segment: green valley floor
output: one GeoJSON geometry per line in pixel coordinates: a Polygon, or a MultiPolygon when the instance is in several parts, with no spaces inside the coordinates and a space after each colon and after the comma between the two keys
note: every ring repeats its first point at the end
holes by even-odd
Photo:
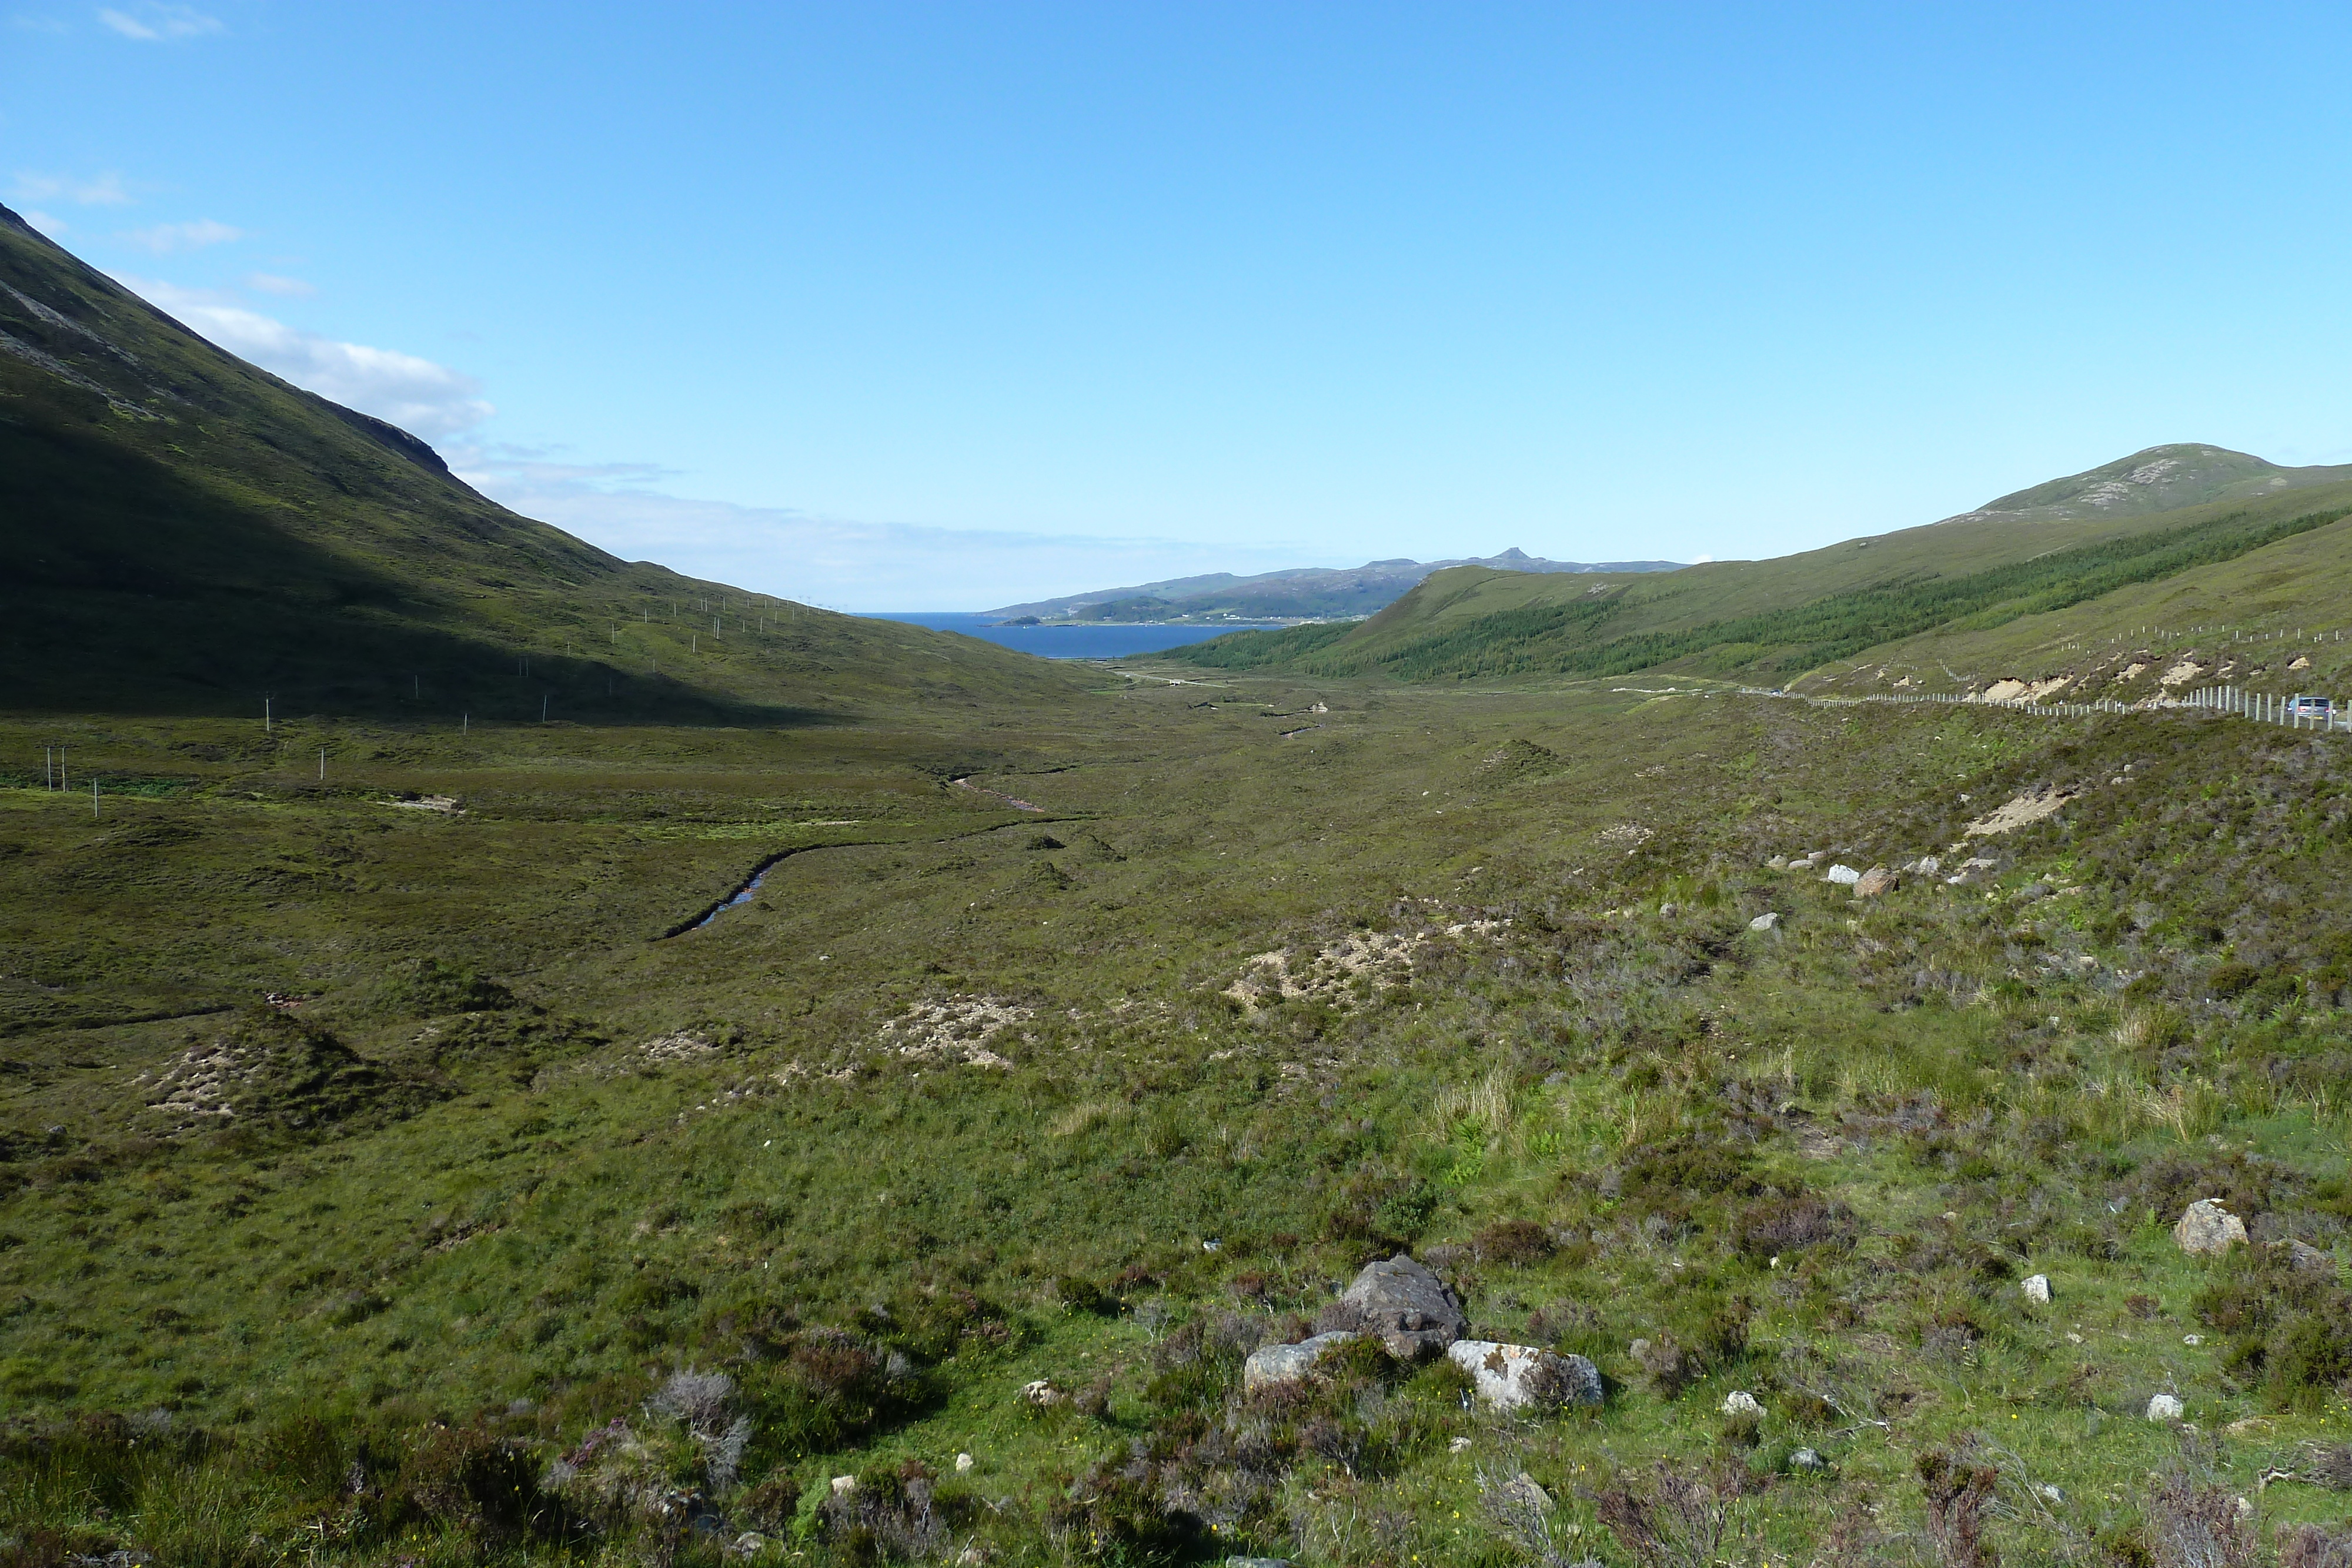
{"type": "Polygon", "coordinates": [[[1138,663],[1071,696],[887,709],[790,729],[0,717],[0,1563],[1049,1563],[2169,1564],[2352,1561],[2352,742],[2185,711],[2069,719],[1969,706],[1834,705],[1607,681],[1515,692],[1232,675],[1138,663]],[[1360,1339],[1290,1383],[1244,1392],[1244,1357],[1307,1336],[1364,1264],[1408,1252],[1460,1298],[1472,1336],[1588,1357],[1603,1378],[1599,1404],[1496,1411],[1451,1361],[1404,1362],[1360,1339]],[[2207,1197],[2243,1222],[2242,1242],[2191,1256],[2173,1226],[2207,1197]]]}

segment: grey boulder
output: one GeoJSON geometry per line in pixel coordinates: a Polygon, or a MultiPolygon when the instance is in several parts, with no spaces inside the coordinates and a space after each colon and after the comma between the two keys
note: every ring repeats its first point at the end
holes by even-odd
{"type": "Polygon", "coordinates": [[[2200,1198],[2190,1204],[2174,1228],[2175,1240],[2182,1251],[2193,1256],[2213,1256],[2222,1254],[2247,1241],[2249,1236],[2242,1219],[2229,1213],[2216,1198],[2200,1198]]]}
{"type": "Polygon", "coordinates": [[[1254,1392],[1261,1388],[1304,1380],[1324,1352],[1354,1340],[1359,1335],[1349,1332],[1322,1333],[1300,1343],[1264,1345],[1246,1357],[1244,1366],[1244,1392],[1254,1392]]]}
{"type": "Polygon", "coordinates": [[[1405,1254],[1366,1265],[1336,1302],[1317,1320],[1318,1330],[1360,1332],[1380,1337],[1391,1355],[1409,1362],[1444,1350],[1463,1335],[1468,1322],[1458,1298],[1434,1274],[1405,1254]]]}

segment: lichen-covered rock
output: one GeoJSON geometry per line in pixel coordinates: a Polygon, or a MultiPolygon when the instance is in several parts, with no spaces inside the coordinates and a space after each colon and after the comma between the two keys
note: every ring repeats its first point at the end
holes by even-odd
{"type": "Polygon", "coordinates": [[[1748,924],[1748,929],[1757,932],[1764,932],[1775,929],[1780,924],[1783,917],[1780,912],[1768,912],[1753,918],[1748,924]]]}
{"type": "Polygon", "coordinates": [[[2181,1419],[2184,1410],[2183,1403],[2175,1396],[2168,1394],[2158,1394],[2152,1396],[2146,1408],[2145,1418],[2150,1421],[2176,1421],[2181,1419]]]}
{"type": "Polygon", "coordinates": [[[2184,1252],[2193,1256],[2219,1256],[2247,1241],[2248,1234],[2243,1220],[2227,1212],[2217,1198],[2201,1198],[2190,1204],[2174,1228],[2175,1240],[2184,1252]]]}
{"type": "Polygon", "coordinates": [[[1343,1293],[1318,1320],[1318,1330],[1364,1333],[1379,1337],[1392,1355],[1410,1362],[1443,1351],[1461,1336],[1468,1324],[1459,1299],[1433,1273],[1402,1252],[1396,1258],[1367,1264],[1343,1293]]]}
{"type": "Polygon", "coordinates": [[[2049,1305],[2053,1297],[2050,1283],[2045,1275],[2036,1274],[2025,1279],[2021,1283],[2021,1292],[2028,1302],[2038,1305],[2049,1305]]]}
{"type": "Polygon", "coordinates": [[[1722,1405],[1722,1413],[1728,1416],[1762,1418],[1766,1413],[1761,1404],[1750,1394],[1743,1390],[1735,1390],[1727,1395],[1722,1405]]]}
{"type": "Polygon", "coordinates": [[[1561,1355],[1539,1347],[1459,1339],[1445,1350],[1449,1358],[1471,1375],[1482,1402],[1502,1410],[1599,1404],[1603,1394],[1598,1369],[1583,1356],[1561,1355]]]}
{"type": "Polygon", "coordinates": [[[1857,897],[1875,897],[1895,890],[1898,884],[1898,874],[1883,864],[1874,866],[1861,876],[1853,886],[1857,897]]]}
{"type": "Polygon", "coordinates": [[[1244,1391],[1253,1392],[1263,1387],[1299,1381],[1306,1377],[1324,1352],[1356,1339],[1359,1335],[1350,1332],[1326,1332],[1297,1343],[1279,1343],[1262,1346],[1248,1356],[1244,1364],[1244,1391]]]}

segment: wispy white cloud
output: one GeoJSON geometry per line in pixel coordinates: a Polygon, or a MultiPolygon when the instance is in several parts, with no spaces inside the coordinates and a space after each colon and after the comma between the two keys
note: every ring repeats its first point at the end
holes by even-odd
{"type": "Polygon", "coordinates": [[[299,278],[265,273],[257,272],[247,274],[243,280],[245,287],[255,291],[280,297],[307,298],[317,294],[316,287],[299,278]]]}
{"type": "Polygon", "coordinates": [[[218,291],[190,289],[151,279],[118,275],[117,280],[224,349],[303,388],[387,421],[427,440],[449,437],[471,428],[495,413],[476,379],[417,356],[331,339],[298,329],[234,303],[218,291]]]}
{"type": "Polygon", "coordinates": [[[120,205],[132,201],[119,172],[109,171],[89,177],[50,174],[19,171],[15,176],[11,193],[15,199],[35,201],[61,199],[83,205],[120,205]]]}
{"type": "Polygon", "coordinates": [[[788,508],[756,507],[683,497],[647,488],[650,483],[677,476],[649,464],[571,465],[530,448],[454,448],[447,453],[455,471],[482,492],[517,511],[554,524],[627,559],[654,559],[680,571],[828,607],[863,611],[977,611],[1065,593],[1216,570],[1254,571],[1297,565],[1307,552],[1293,545],[1239,546],[1150,538],[1097,538],[849,521],[788,508]]]}
{"type": "Polygon", "coordinates": [[[123,37],[148,42],[177,40],[223,32],[225,28],[221,20],[184,5],[166,3],[163,0],[146,0],[127,11],[102,7],[97,14],[101,24],[123,37]]]}
{"type": "Polygon", "coordinates": [[[62,19],[49,16],[18,13],[10,15],[9,25],[15,30],[54,36],[62,36],[69,30],[62,19]]]}
{"type": "Polygon", "coordinates": [[[182,223],[157,225],[145,229],[124,232],[121,236],[158,256],[233,241],[243,238],[243,231],[210,219],[200,219],[182,223]]]}

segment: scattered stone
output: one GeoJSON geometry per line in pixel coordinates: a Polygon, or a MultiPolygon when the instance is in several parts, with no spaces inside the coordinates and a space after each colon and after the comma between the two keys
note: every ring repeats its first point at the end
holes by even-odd
{"type": "Polygon", "coordinates": [[[1785,856],[1775,855],[1765,862],[1766,869],[1777,871],[1782,870],[1789,864],[1785,856]]]}
{"type": "Polygon", "coordinates": [[[1855,895],[1859,897],[1875,897],[1893,891],[1899,885],[1898,874],[1883,864],[1874,866],[1862,875],[1853,884],[1855,895]]]}
{"type": "Polygon", "coordinates": [[[1679,906],[1673,903],[1665,903],[1661,905],[1658,914],[1663,918],[1670,918],[1675,915],[1679,911],[1679,906]]]}
{"type": "Polygon", "coordinates": [[[968,1452],[960,1452],[955,1456],[954,1468],[958,1473],[968,1473],[973,1469],[975,1462],[972,1455],[968,1452]]]}
{"type": "Polygon", "coordinates": [[[1021,1389],[1021,1397],[1031,1406],[1041,1408],[1046,1407],[1064,1402],[1068,1396],[1055,1386],[1049,1379],[1038,1379],[1026,1384],[1021,1389]]]}
{"type": "Polygon", "coordinates": [[[2174,1228],[2175,1240],[2183,1251],[2193,1256],[2218,1256],[2248,1240],[2247,1231],[2243,1220],[2227,1212],[2217,1198],[2201,1198],[2190,1204],[2174,1228]]]}
{"type": "Polygon", "coordinates": [[[833,1494],[836,1496],[845,1496],[856,1491],[857,1485],[856,1478],[853,1475],[841,1475],[831,1478],[830,1488],[833,1494]]]}
{"type": "Polygon", "coordinates": [[[2191,1333],[2183,1336],[2183,1344],[2191,1347],[2200,1346],[2203,1342],[2201,1335],[2191,1333]]]}
{"type": "Polygon", "coordinates": [[[2150,1421],[2176,1421],[2182,1418],[2184,1407],[2179,1398],[2170,1394],[2158,1394],[2152,1396],[2146,1408],[2145,1418],[2150,1421]]]}
{"type": "Polygon", "coordinates": [[[1323,1353],[1360,1337],[1355,1332],[1326,1332],[1297,1343],[1278,1343],[1263,1346],[1250,1354],[1244,1364],[1244,1392],[1296,1382],[1305,1379],[1323,1353]]]}
{"type": "Polygon", "coordinates": [[[1825,874],[1823,880],[1835,884],[1851,886],[1858,884],[1862,878],[1863,873],[1841,862],[1832,864],[1825,874]]]}
{"type": "Polygon", "coordinates": [[[1441,1280],[1405,1253],[1391,1259],[1365,1266],[1339,1299],[1317,1320],[1318,1330],[1362,1332],[1379,1336],[1393,1356],[1409,1362],[1443,1350],[1465,1333],[1468,1322],[1458,1298],[1441,1280]]]}
{"type": "Polygon", "coordinates": [[[1525,1471],[1521,1471],[1496,1490],[1504,1500],[1540,1514],[1549,1513],[1553,1506],[1553,1500],[1548,1492],[1525,1471]]]}
{"type": "Polygon", "coordinates": [[[1828,1461],[1813,1448],[1807,1447],[1797,1449],[1790,1458],[1788,1464],[1791,1470],[1814,1472],[1826,1471],[1831,1468],[1828,1461]]]}
{"type": "Polygon", "coordinates": [[[1748,924],[1748,929],[1757,932],[1771,931],[1779,925],[1784,916],[1779,912],[1767,912],[1752,919],[1748,924]]]}
{"type": "Polygon", "coordinates": [[[2036,1274],[2025,1279],[2021,1283],[2021,1290],[2027,1302],[2038,1305],[2049,1305],[2052,1299],[2050,1281],[2045,1275],[2036,1274]]]}
{"type": "Polygon", "coordinates": [[[1291,1568],[1290,1560],[1251,1556],[1234,1556],[1225,1559],[1225,1568],[1291,1568]]]}
{"type": "Polygon", "coordinates": [[[1459,1454],[1467,1450],[1473,1446],[1474,1439],[1467,1436],[1457,1436],[1449,1442],[1448,1454],[1459,1454]]]}
{"type": "Polygon", "coordinates": [[[2290,1268],[2295,1272],[2324,1279],[2334,1279],[2337,1273],[2336,1260],[2332,1254],[2314,1247],[2299,1239],[2290,1239],[2272,1243],[2273,1252],[2283,1252],[2290,1268]]]}
{"type": "Polygon", "coordinates": [[[1736,1390],[1727,1396],[1721,1407],[1722,1413],[1728,1416],[1750,1416],[1760,1419],[1767,1414],[1759,1402],[1750,1394],[1745,1391],[1736,1390]]]}
{"type": "Polygon", "coordinates": [[[2062,1504],[2064,1500],[2063,1490],[2054,1485],[2043,1484],[2035,1489],[2042,1498],[2049,1502],[2062,1504]]]}
{"type": "Polygon", "coordinates": [[[1446,1348],[1448,1358],[1471,1375],[1482,1402],[1503,1410],[1600,1403],[1603,1395],[1599,1372],[1592,1363],[1580,1355],[1560,1355],[1543,1348],[1479,1340],[1458,1340],[1446,1348]]]}

